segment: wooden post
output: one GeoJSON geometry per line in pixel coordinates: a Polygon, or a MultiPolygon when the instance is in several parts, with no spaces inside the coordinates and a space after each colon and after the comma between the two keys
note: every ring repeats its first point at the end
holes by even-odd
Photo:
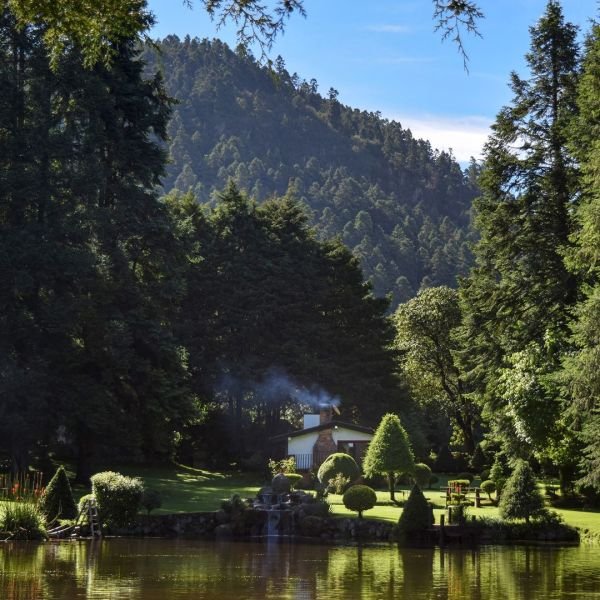
{"type": "Polygon", "coordinates": [[[439,536],[439,542],[440,546],[443,546],[445,542],[444,526],[445,524],[445,516],[443,513],[440,517],[439,536]]]}
{"type": "Polygon", "coordinates": [[[480,488],[476,488],[475,491],[475,507],[478,508],[480,507],[481,500],[480,495],[480,488]]]}

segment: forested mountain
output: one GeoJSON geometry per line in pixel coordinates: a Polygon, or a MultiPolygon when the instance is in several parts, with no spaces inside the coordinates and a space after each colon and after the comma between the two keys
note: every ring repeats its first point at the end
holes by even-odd
{"type": "Polygon", "coordinates": [[[476,194],[475,165],[465,175],[450,153],[434,151],[428,141],[414,139],[410,130],[382,118],[379,113],[362,112],[340,104],[334,88],[321,97],[316,80],[308,82],[288,73],[280,57],[270,69],[260,65],[244,50],[233,51],[221,42],[169,36],[144,52],[150,73],[158,67],[162,71],[168,93],[177,100],[168,130],[171,161],[163,182],[164,190],[192,191],[201,203],[210,202],[230,179],[260,202],[273,196],[291,193],[307,205],[320,235],[324,238],[339,236],[359,259],[378,296],[392,291],[392,306],[413,296],[420,288],[435,285],[455,285],[456,275],[466,273],[471,259],[467,246],[470,205],[476,194]]]}

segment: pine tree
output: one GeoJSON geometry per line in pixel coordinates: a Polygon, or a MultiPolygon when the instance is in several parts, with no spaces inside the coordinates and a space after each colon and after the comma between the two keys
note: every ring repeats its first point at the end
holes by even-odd
{"type": "Polygon", "coordinates": [[[600,405],[600,356],[598,342],[600,331],[600,103],[600,25],[595,23],[587,39],[581,79],[578,92],[579,116],[572,131],[571,146],[580,162],[582,175],[582,195],[575,214],[576,226],[571,238],[574,245],[567,258],[568,265],[572,272],[582,277],[584,284],[582,288],[583,298],[576,306],[574,319],[572,323],[573,339],[576,349],[564,360],[566,388],[574,399],[572,419],[577,429],[582,429],[582,440],[586,447],[583,462],[583,482],[600,490],[600,418],[598,412],[600,405]]]}
{"type": "MultiPolygon", "coordinates": [[[[567,135],[576,113],[575,97],[577,73],[576,27],[565,22],[559,2],[550,0],[540,21],[531,30],[531,48],[526,57],[530,72],[528,80],[512,73],[513,102],[499,113],[485,149],[485,162],[481,178],[482,196],[475,204],[475,221],[481,238],[475,247],[476,266],[460,291],[465,318],[463,364],[475,396],[483,397],[487,416],[501,440],[515,452],[524,446],[543,451],[551,437],[562,434],[555,426],[561,411],[560,401],[547,375],[558,369],[559,353],[566,336],[567,314],[576,297],[576,281],[564,266],[563,249],[569,242],[570,223],[569,208],[577,190],[575,164],[567,144],[567,135]],[[498,376],[502,368],[513,369],[517,363],[531,364],[542,359],[531,372],[545,392],[545,418],[540,420],[535,403],[538,396],[522,395],[522,404],[507,411],[507,394],[499,390],[498,376]]],[[[505,388],[513,384],[508,377],[505,388]]]]}
{"type": "Polygon", "coordinates": [[[544,500],[537,486],[536,480],[529,464],[524,461],[519,461],[504,487],[499,504],[499,509],[501,517],[505,519],[525,519],[528,523],[530,518],[538,515],[544,510],[544,500]]]}

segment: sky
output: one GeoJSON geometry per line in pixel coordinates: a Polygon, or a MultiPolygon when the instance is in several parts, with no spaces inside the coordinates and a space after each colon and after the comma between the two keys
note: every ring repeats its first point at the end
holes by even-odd
{"type": "MultiPolygon", "coordinates": [[[[308,80],[315,78],[319,84],[319,91],[325,95],[331,86],[339,91],[339,102],[361,110],[380,111],[383,117],[399,122],[417,137],[428,139],[434,148],[452,150],[458,161],[465,165],[471,156],[479,158],[491,125],[502,106],[509,104],[512,96],[508,83],[511,70],[527,77],[525,55],[529,49],[529,27],[535,24],[544,11],[547,0],[480,0],[480,6],[486,17],[479,24],[481,39],[465,33],[464,41],[469,57],[467,73],[464,68],[462,59],[451,41],[442,42],[440,33],[434,31],[432,2],[426,0],[304,0],[307,16],[293,15],[287,23],[284,34],[278,37],[269,54],[273,60],[279,55],[283,56],[288,71],[308,80]]],[[[180,0],[148,0],[157,22],[150,35],[158,39],[170,34],[203,38],[220,38],[234,47],[237,43],[233,26],[218,30],[196,0],[191,10],[180,0]]],[[[563,0],[562,5],[566,20],[580,27],[582,37],[588,31],[591,18],[600,16],[600,0],[563,0]]]]}

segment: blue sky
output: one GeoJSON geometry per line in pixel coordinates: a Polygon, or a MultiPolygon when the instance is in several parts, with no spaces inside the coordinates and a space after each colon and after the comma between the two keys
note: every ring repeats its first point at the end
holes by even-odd
{"type": "MultiPolygon", "coordinates": [[[[433,31],[432,2],[425,0],[305,0],[306,18],[296,15],[289,20],[284,35],[278,38],[270,54],[273,59],[279,54],[284,58],[288,70],[308,79],[315,78],[323,95],[332,86],[340,92],[338,100],[355,108],[381,112],[383,116],[397,121],[410,128],[415,136],[429,139],[435,148],[452,148],[456,158],[464,164],[471,155],[479,156],[490,125],[501,107],[511,101],[511,94],[507,84],[511,70],[526,75],[524,56],[529,47],[529,26],[534,24],[544,11],[546,0],[481,0],[480,5],[486,16],[480,23],[481,39],[465,34],[465,43],[469,56],[469,73],[464,72],[462,60],[450,41],[442,42],[439,34],[433,31]]],[[[173,33],[182,36],[218,38],[236,46],[234,28],[218,30],[197,3],[191,11],[179,0],[149,0],[149,5],[158,20],[151,36],[160,37],[173,33]]],[[[599,0],[563,0],[562,5],[566,19],[580,27],[583,33],[589,29],[589,19],[599,15],[599,0]]]]}

